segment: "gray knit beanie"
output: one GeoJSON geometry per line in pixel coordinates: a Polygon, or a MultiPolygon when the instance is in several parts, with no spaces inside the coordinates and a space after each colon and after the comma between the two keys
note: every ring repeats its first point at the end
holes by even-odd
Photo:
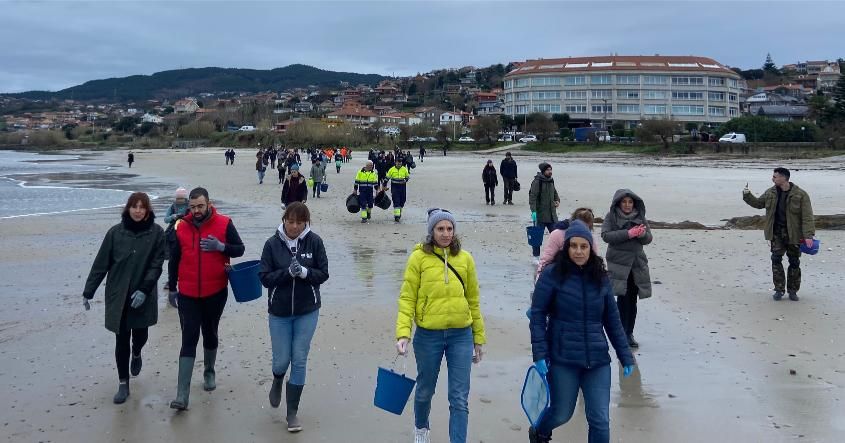
{"type": "Polygon", "coordinates": [[[456,221],[453,215],[449,211],[438,208],[433,208],[428,210],[427,229],[427,233],[430,238],[433,234],[433,230],[436,224],[443,220],[448,220],[452,225],[454,230],[456,230],[456,221]]]}

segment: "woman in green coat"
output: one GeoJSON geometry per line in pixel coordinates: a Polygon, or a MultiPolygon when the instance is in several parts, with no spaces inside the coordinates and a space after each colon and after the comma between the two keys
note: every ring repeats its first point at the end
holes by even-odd
{"type": "Polygon", "coordinates": [[[131,350],[131,374],[137,377],[142,367],[141,350],[148,338],[148,327],[157,323],[157,284],[165,257],[165,241],[163,229],[154,222],[155,217],[148,195],[137,191],[129,197],[122,214],[122,221],[107,232],[90,271],[83,293],[83,303],[86,310],[90,309],[89,303],[103,280],[106,279],[105,298],[105,327],[116,335],[115,356],[119,379],[119,388],[113,399],[116,404],[124,403],[129,395],[128,383],[130,371],[130,338],[132,343],[131,350]]]}

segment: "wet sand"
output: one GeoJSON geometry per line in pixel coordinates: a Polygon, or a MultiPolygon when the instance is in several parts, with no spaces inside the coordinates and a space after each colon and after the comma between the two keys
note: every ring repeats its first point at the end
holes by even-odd
{"type": "MultiPolygon", "coordinates": [[[[530,363],[530,344],[524,311],[531,288],[532,265],[523,227],[528,219],[527,190],[541,157],[518,155],[523,191],[514,195],[515,206],[484,206],[480,174],[487,155],[431,156],[413,172],[403,224],[393,224],[391,211],[377,210],[368,226],[342,207],[365,153],[357,152],[339,175],[328,169],[329,192],[320,199],[309,199],[314,230],[323,237],[329,254],[331,278],[323,287],[324,305],[309,359],[308,380],[299,413],[306,431],[290,436],[284,428],[284,408],[271,409],[267,400],[271,372],[265,301],[237,304],[231,296],[221,323],[217,391],[202,392],[200,361],[194,374],[190,410],[178,414],[167,407],[174,394],[180,337],[177,312],[160,299],[160,323],[151,329],[141,375],[130,382],[131,396],[123,406],[110,403],[117,383],[113,360],[113,335],[103,328],[102,288],[89,312],[82,311],[79,294],[104,232],[120,218],[116,209],[0,221],[0,292],[3,304],[0,317],[0,386],[4,386],[0,435],[3,441],[113,442],[201,440],[211,442],[410,442],[413,423],[411,403],[401,418],[372,407],[376,368],[392,364],[396,303],[404,262],[414,243],[423,239],[425,209],[436,205],[456,212],[459,236],[477,261],[488,334],[484,361],[473,368],[470,402],[470,442],[526,442],[527,423],[518,403],[524,371],[530,363]]],[[[626,442],[768,442],[791,441],[836,442],[845,434],[845,348],[841,345],[845,307],[840,301],[845,260],[845,231],[819,231],[824,250],[816,257],[802,256],[803,283],[800,302],[772,302],[768,247],[760,231],[656,230],[654,243],[648,247],[655,296],[640,303],[637,327],[639,371],[621,382],[615,369],[611,391],[612,440],[626,442]]],[[[757,195],[769,186],[771,164],[765,162],[729,167],[603,164],[588,159],[555,157],[552,163],[565,212],[585,204],[604,216],[614,189],[630,186],[645,199],[650,220],[691,221],[717,226],[725,218],[762,213],[744,205],[740,194],[746,180],[757,195]]],[[[128,182],[137,189],[166,196],[178,186],[206,186],[221,212],[231,215],[246,244],[245,260],[256,258],[280,220],[279,190],[272,170],[263,185],[256,185],[251,152],[240,150],[234,167],[224,166],[222,150],[137,152],[133,169],[119,168],[114,172],[140,174],[128,182]]],[[[841,170],[793,171],[793,180],[810,193],[817,214],[845,213],[841,170]]],[[[432,442],[447,441],[446,375],[442,373],[432,412],[432,442]]],[[[584,413],[577,409],[570,423],[555,432],[555,441],[586,441],[584,413]]],[[[111,152],[95,161],[104,164],[122,164],[125,152],[111,152]]],[[[412,356],[407,362],[408,373],[415,374],[412,356]]],[[[165,200],[155,204],[163,218],[165,200]]]]}

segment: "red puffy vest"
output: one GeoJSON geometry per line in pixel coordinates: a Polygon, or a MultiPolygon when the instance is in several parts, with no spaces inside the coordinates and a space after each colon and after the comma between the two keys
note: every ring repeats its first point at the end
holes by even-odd
{"type": "Polygon", "coordinates": [[[225,243],[227,228],[230,220],[227,216],[217,213],[212,205],[208,218],[198,227],[193,224],[193,217],[191,213],[176,224],[176,236],[180,246],[181,254],[178,270],[178,291],[183,295],[196,298],[207,297],[217,293],[226,288],[228,281],[226,266],[230,260],[225,254],[217,251],[205,252],[200,249],[200,239],[205,238],[210,235],[225,243]]]}

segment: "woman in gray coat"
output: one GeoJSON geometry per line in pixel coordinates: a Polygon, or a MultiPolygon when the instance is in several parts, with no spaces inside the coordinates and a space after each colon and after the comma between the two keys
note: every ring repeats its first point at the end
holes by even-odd
{"type": "Polygon", "coordinates": [[[129,197],[122,214],[122,222],[114,226],[107,232],[90,271],[83,293],[83,303],[86,310],[90,309],[89,303],[103,280],[106,279],[105,298],[105,327],[116,335],[115,356],[119,379],[119,388],[112,401],[117,404],[124,403],[129,395],[128,381],[130,373],[134,376],[139,375],[142,365],[141,350],[148,338],[148,327],[157,323],[157,284],[165,257],[165,241],[163,229],[154,222],[155,217],[148,195],[137,191],[129,197]],[[130,369],[130,338],[132,343],[131,350],[132,359],[130,369]]]}
{"type": "Polygon", "coordinates": [[[607,265],[623,326],[627,335],[630,347],[635,348],[639,346],[633,335],[636,318],[638,298],[647,298],[651,296],[651,283],[647,257],[642,246],[650,244],[653,238],[646,217],[646,210],[643,200],[629,189],[620,189],[615,192],[610,210],[604,218],[601,235],[603,240],[608,244],[606,256],[607,265]]]}

